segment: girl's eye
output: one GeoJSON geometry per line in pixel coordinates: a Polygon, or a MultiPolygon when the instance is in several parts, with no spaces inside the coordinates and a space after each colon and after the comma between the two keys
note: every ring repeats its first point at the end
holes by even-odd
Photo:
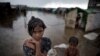
{"type": "Polygon", "coordinates": [[[32,32],[35,33],[36,33],[36,31],[32,32]]]}
{"type": "Polygon", "coordinates": [[[41,32],[43,31],[38,31],[41,32]]]}

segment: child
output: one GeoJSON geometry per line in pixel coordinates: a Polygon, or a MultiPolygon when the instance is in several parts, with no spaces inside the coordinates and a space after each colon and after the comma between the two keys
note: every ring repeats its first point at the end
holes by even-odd
{"type": "Polygon", "coordinates": [[[78,39],[75,37],[71,37],[69,40],[69,46],[66,50],[65,54],[67,55],[65,56],[79,56],[79,50],[77,48],[78,43],[78,39]]]}
{"type": "Polygon", "coordinates": [[[47,53],[48,51],[51,47],[51,43],[50,39],[43,37],[43,34],[45,30],[46,26],[42,20],[38,18],[36,18],[32,16],[31,19],[28,24],[28,31],[29,35],[33,38],[30,38],[25,40],[23,46],[23,50],[25,54],[25,56],[47,56],[47,53]]]}

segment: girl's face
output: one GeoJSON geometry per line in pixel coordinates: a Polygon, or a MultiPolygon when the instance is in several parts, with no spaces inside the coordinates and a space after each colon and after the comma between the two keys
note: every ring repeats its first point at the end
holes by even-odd
{"type": "Polygon", "coordinates": [[[32,37],[36,40],[38,41],[42,38],[44,31],[44,29],[42,27],[38,26],[36,26],[33,31],[32,37]]]}

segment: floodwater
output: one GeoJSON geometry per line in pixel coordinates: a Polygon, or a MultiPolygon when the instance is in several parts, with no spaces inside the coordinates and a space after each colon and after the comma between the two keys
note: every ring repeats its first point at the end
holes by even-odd
{"type": "Polygon", "coordinates": [[[31,16],[34,16],[39,18],[43,20],[47,27],[45,30],[44,35],[44,37],[50,38],[52,42],[52,48],[55,45],[63,43],[68,44],[67,42],[68,42],[69,37],[73,36],[77,36],[79,39],[79,43],[78,47],[80,51],[80,56],[95,56],[98,50],[99,49],[92,45],[92,43],[94,41],[90,41],[86,39],[83,37],[84,31],[82,31],[78,29],[73,29],[67,28],[65,27],[65,23],[64,18],[58,15],[47,13],[45,13],[37,11],[28,11],[26,16],[21,15],[16,17],[16,18],[17,19],[13,18],[15,20],[11,20],[11,22],[9,18],[8,21],[6,18],[5,23],[6,25],[10,25],[8,23],[10,22],[11,26],[10,24],[11,27],[4,27],[0,26],[0,56],[23,56],[24,54],[23,55],[23,50],[22,48],[24,40],[28,38],[32,38],[28,35],[27,29],[27,25],[29,20],[30,20],[31,16]]]}

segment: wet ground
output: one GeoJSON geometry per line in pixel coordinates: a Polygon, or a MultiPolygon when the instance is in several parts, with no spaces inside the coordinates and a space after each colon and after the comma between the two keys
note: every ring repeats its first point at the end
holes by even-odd
{"type": "MultiPolygon", "coordinates": [[[[83,37],[84,31],[77,29],[73,29],[65,27],[65,23],[64,18],[58,15],[46,13],[35,11],[28,11],[26,17],[22,15],[16,17],[16,20],[8,21],[7,23],[5,20],[6,25],[8,22],[12,22],[12,28],[10,27],[4,27],[0,26],[0,56],[23,56],[23,53],[22,46],[25,39],[30,38],[30,37],[27,32],[27,24],[31,17],[32,16],[34,16],[42,19],[46,25],[47,27],[44,34],[44,37],[47,37],[51,39],[52,43],[52,48],[55,45],[63,43],[69,44],[67,43],[69,38],[71,37],[69,36],[77,36],[79,39],[79,43],[78,47],[80,51],[80,56],[96,56],[96,52],[97,53],[99,49],[97,48],[93,45],[93,41],[88,41],[90,40],[86,39],[83,37]]],[[[15,19],[14,17],[13,19],[15,19]]]]}

